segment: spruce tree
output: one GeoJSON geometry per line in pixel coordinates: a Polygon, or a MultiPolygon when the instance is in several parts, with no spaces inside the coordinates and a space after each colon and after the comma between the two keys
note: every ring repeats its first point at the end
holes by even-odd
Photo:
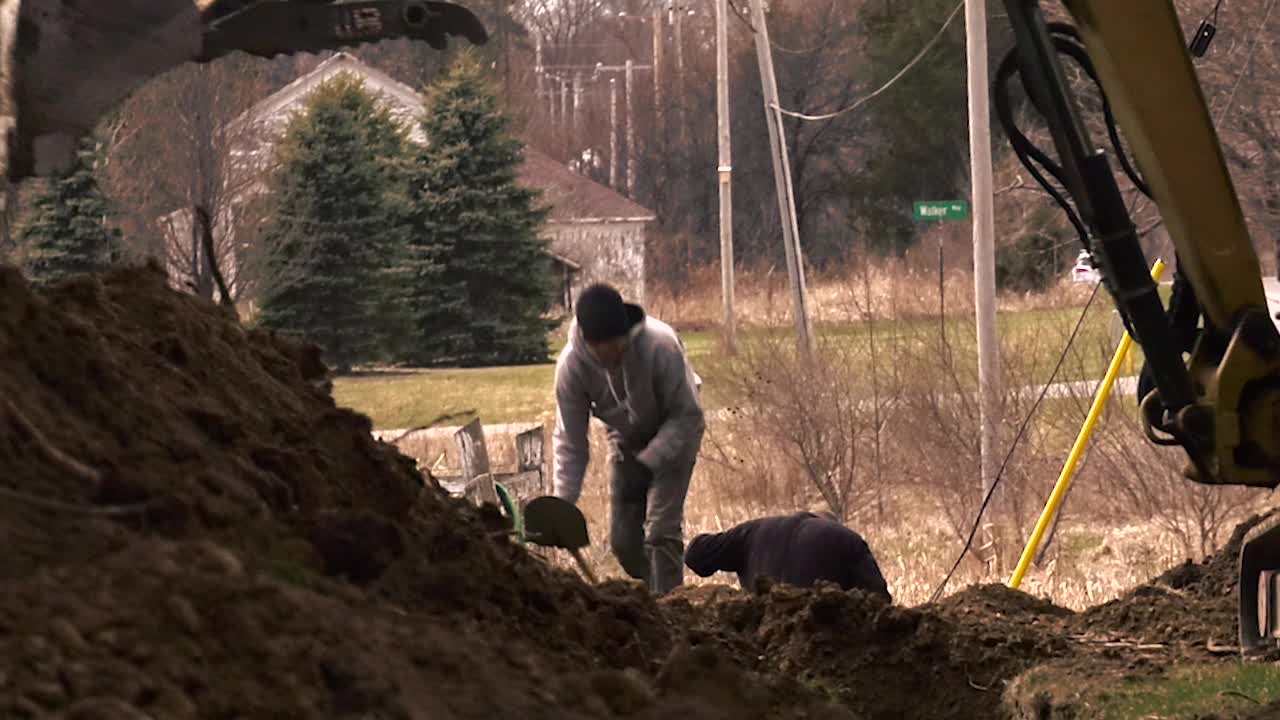
{"type": "Polygon", "coordinates": [[[108,227],[109,206],[99,187],[95,173],[97,153],[95,139],[87,136],[81,143],[74,161],[65,171],[50,178],[46,190],[35,199],[31,219],[21,234],[24,268],[29,278],[37,284],[55,283],[76,275],[106,270],[115,262],[120,251],[119,231],[108,227]]]}
{"type": "Polygon", "coordinates": [[[277,208],[261,239],[266,246],[268,270],[260,320],[264,326],[304,336],[324,349],[326,361],[345,372],[354,365],[382,359],[398,323],[387,315],[403,305],[396,301],[397,275],[404,272],[402,223],[395,199],[405,138],[392,116],[366,92],[360,80],[344,73],[324,83],[312,93],[303,111],[292,117],[276,150],[278,170],[274,180],[277,208]]]}
{"type": "Polygon", "coordinates": [[[556,298],[545,243],[538,233],[547,211],[536,204],[539,195],[516,182],[523,145],[509,134],[509,122],[499,109],[496,96],[473,52],[462,52],[449,71],[427,88],[422,128],[429,143],[419,151],[411,169],[410,243],[415,252],[418,280],[410,309],[416,325],[410,361],[420,364],[454,363],[462,365],[510,364],[546,361],[549,351],[546,334],[551,327],[545,317],[556,298]]]}

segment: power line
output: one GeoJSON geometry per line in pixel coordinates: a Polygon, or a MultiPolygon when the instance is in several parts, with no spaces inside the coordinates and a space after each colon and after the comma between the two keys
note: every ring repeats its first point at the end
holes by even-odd
{"type": "Polygon", "coordinates": [[[984,515],[1003,477],[1006,468],[1037,411],[1065,362],[1093,303],[1097,296],[1102,283],[1095,283],[1091,294],[1083,309],[1049,378],[1042,388],[1040,393],[1020,425],[1018,432],[1010,446],[991,485],[984,498],[962,550],[955,562],[929,600],[930,604],[938,599],[957,570],[964,557],[971,548],[984,515]]]}
{"type": "MultiPolygon", "coordinates": [[[[1218,112],[1218,116],[1215,120],[1215,126],[1223,120],[1227,111],[1233,103],[1235,95],[1243,80],[1254,57],[1264,30],[1277,3],[1277,0],[1272,0],[1269,4],[1263,19],[1258,27],[1244,63],[1240,70],[1223,106],[1218,112]]],[[[1217,10],[1215,6],[1215,18],[1217,10]]]]}
{"type": "MultiPolygon", "coordinates": [[[[798,55],[816,52],[825,48],[826,44],[803,50],[798,50],[792,49],[782,46],[771,40],[770,45],[775,49],[785,53],[798,55]]],[[[737,7],[733,0],[728,0],[729,4],[735,16],[740,21],[754,34],[756,30],[752,23],[742,13],[737,7]]]]}
{"type": "Polygon", "coordinates": [[[901,69],[883,85],[870,94],[859,99],[845,108],[832,112],[819,115],[810,115],[774,106],[780,113],[787,116],[808,121],[823,121],[832,119],[851,112],[883,93],[898,81],[927,55],[941,38],[959,13],[964,7],[964,0],[955,7],[944,23],[927,44],[901,69]]]}

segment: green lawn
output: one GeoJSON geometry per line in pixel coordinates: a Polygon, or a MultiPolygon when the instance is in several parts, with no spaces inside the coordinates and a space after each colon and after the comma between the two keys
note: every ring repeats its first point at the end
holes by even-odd
{"type": "Polygon", "coordinates": [[[1196,720],[1203,717],[1232,717],[1280,699],[1280,669],[1272,664],[1243,664],[1238,661],[1208,664],[1172,665],[1162,674],[1146,677],[1124,677],[1112,670],[1106,671],[1098,667],[1045,667],[1032,670],[1021,682],[1016,694],[1027,699],[1037,693],[1047,693],[1054,703],[1072,707],[1074,717],[1093,720],[1126,720],[1134,718],[1159,718],[1171,720],[1196,720]]]}
{"type": "MultiPolygon", "coordinates": [[[[423,425],[449,413],[475,413],[488,424],[553,418],[554,364],[550,362],[540,365],[469,369],[413,370],[367,374],[338,378],[333,392],[338,403],[369,414],[378,428],[405,428],[423,425]]],[[[1000,313],[999,323],[1009,376],[1021,382],[1046,381],[1080,313],[1079,306],[1055,309],[1000,313]]],[[[1100,297],[1092,308],[1075,346],[1081,353],[1062,368],[1058,381],[1102,376],[1115,336],[1111,306],[1100,297]]],[[[688,355],[704,381],[704,398],[709,408],[720,408],[733,401],[731,362],[722,353],[716,331],[682,332],[688,355]]],[[[867,323],[820,325],[815,330],[824,343],[841,351],[842,361],[859,368],[870,368],[867,323]]],[[[896,336],[905,348],[913,337],[937,338],[939,328],[937,319],[902,321],[877,321],[873,326],[881,351],[880,373],[890,373],[882,355],[896,336]]],[[[948,343],[961,374],[971,377],[976,373],[975,332],[972,318],[949,318],[945,325],[948,343]]],[[[748,330],[739,334],[743,346],[770,339],[782,341],[788,348],[792,331],[790,326],[748,330]]],[[[855,376],[870,385],[869,371],[855,376]]],[[[553,342],[553,356],[562,348],[563,341],[553,342]]]]}

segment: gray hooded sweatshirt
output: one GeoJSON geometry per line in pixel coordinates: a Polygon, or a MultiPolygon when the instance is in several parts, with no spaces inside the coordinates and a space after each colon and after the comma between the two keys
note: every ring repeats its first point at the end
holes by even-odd
{"type": "Polygon", "coordinates": [[[670,326],[647,315],[632,327],[622,367],[610,373],[600,364],[585,341],[575,320],[570,326],[569,341],[558,358],[556,372],[557,424],[555,434],[555,495],[574,504],[579,498],[589,457],[588,427],[593,414],[608,426],[611,442],[636,454],[636,459],[657,474],[678,462],[691,460],[698,450],[706,424],[698,389],[700,381],[688,360],[681,340],[670,326]]]}

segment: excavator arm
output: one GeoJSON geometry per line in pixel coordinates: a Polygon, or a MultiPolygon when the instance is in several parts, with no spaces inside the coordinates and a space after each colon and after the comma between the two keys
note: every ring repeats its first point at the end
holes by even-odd
{"type": "MultiPolygon", "coordinates": [[[[1274,488],[1280,483],[1280,335],[1268,312],[1259,263],[1172,0],[1063,0],[1074,26],[1046,22],[1039,0],[1005,0],[1016,44],[997,77],[1016,71],[1032,102],[1048,125],[1058,159],[1053,172],[1066,189],[1085,228],[1084,238],[1116,305],[1145,354],[1147,379],[1140,400],[1144,425],[1152,442],[1182,446],[1190,460],[1187,475],[1196,482],[1274,488]],[[1134,178],[1158,207],[1177,252],[1176,307],[1167,312],[1149,275],[1133,220],[1117,182],[1111,158],[1090,135],[1064,70],[1064,58],[1082,62],[1101,87],[1108,111],[1135,157],[1134,178]]],[[[1249,536],[1242,551],[1240,625],[1242,650],[1257,649],[1264,634],[1279,635],[1275,571],[1280,568],[1280,528],[1272,521],[1249,536]],[[1259,623],[1259,596],[1266,621],[1259,623]]]]}
{"type": "Polygon", "coordinates": [[[400,37],[425,41],[438,50],[446,47],[448,36],[462,37],[477,45],[487,42],[486,30],[473,13],[459,5],[431,0],[0,0],[0,134],[0,161],[12,183],[34,175],[46,175],[72,161],[76,140],[90,130],[101,116],[147,80],[186,62],[208,62],[238,50],[262,57],[317,51],[400,37]]]}

